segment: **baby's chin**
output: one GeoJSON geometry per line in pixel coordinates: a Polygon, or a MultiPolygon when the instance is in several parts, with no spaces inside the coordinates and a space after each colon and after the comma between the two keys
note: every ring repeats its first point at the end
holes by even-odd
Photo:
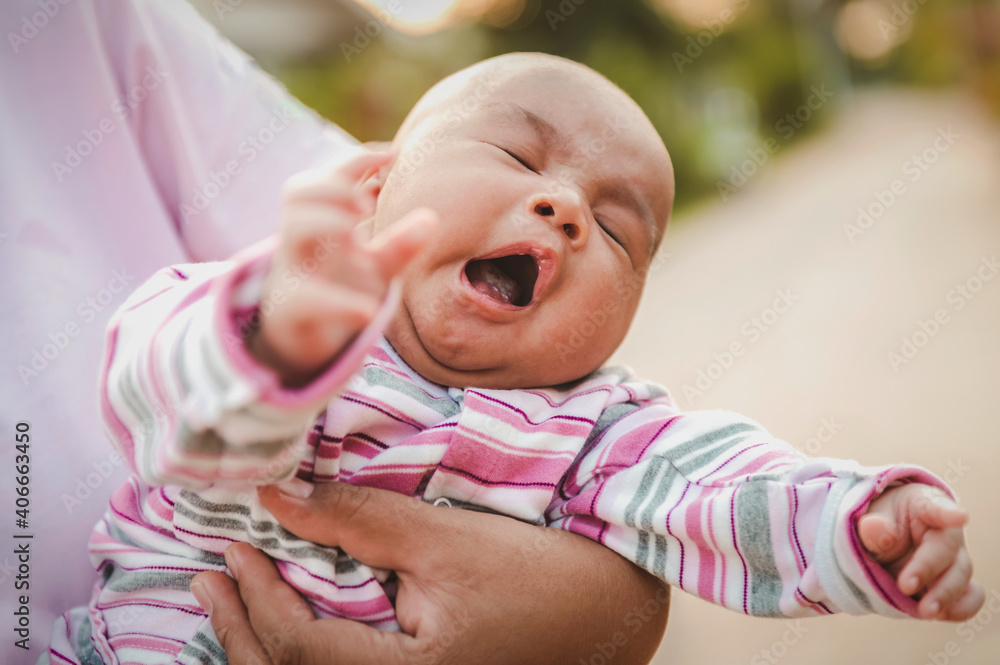
{"type": "Polygon", "coordinates": [[[386,339],[407,365],[427,380],[440,385],[464,389],[473,388],[508,390],[554,387],[579,381],[603,365],[608,358],[585,363],[578,359],[560,359],[555,349],[541,358],[523,357],[518,361],[492,365],[482,362],[474,364],[468,361],[469,353],[461,354],[438,347],[433,339],[425,340],[411,327],[390,325],[385,332],[386,339]],[[559,362],[556,366],[550,366],[554,358],[559,362]]]}

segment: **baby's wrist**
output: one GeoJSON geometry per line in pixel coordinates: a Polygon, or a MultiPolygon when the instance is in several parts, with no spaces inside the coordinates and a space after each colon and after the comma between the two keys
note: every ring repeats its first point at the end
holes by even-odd
{"type": "Polygon", "coordinates": [[[323,367],[305,367],[298,365],[284,357],[268,340],[262,328],[258,327],[246,338],[246,346],[247,350],[255,361],[275,373],[284,388],[300,388],[311,382],[321,371],[323,367]]]}

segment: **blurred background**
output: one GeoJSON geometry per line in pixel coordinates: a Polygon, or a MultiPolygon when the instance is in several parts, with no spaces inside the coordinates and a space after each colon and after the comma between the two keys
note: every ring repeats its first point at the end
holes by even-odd
{"type": "Polygon", "coordinates": [[[967,537],[988,602],[977,617],[960,625],[839,616],[795,622],[746,618],[677,592],[657,664],[876,663],[927,665],[1000,663],[1000,482],[988,475],[1000,466],[1000,284],[996,260],[1000,247],[1000,3],[927,0],[349,0],[196,0],[198,9],[305,103],[361,140],[389,140],[413,103],[439,78],[484,58],[513,50],[552,52],[587,64],[614,80],[646,110],[673,156],[677,177],[676,211],[631,333],[614,359],[669,387],[683,409],[725,408],[746,413],[806,453],[856,459],[871,465],[905,461],[925,466],[948,480],[972,515],[967,537]]]}

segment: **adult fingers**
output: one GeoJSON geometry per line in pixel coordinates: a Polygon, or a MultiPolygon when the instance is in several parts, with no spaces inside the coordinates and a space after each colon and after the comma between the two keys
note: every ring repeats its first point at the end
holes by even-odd
{"type": "Polygon", "coordinates": [[[227,549],[225,555],[228,567],[237,581],[240,597],[245,606],[250,625],[258,641],[276,663],[286,662],[289,651],[298,648],[300,631],[316,620],[312,610],[298,592],[282,579],[275,565],[267,555],[246,543],[236,543],[227,549]]]}
{"type": "Polygon", "coordinates": [[[429,537],[437,542],[452,535],[452,531],[441,526],[437,518],[445,509],[428,505],[417,499],[393,492],[341,483],[322,483],[314,486],[310,495],[305,498],[284,493],[272,484],[258,488],[258,495],[265,508],[272,513],[282,526],[301,538],[323,545],[339,547],[352,556],[370,566],[408,572],[421,563],[425,540],[429,537]]]}
{"type": "Polygon", "coordinates": [[[199,604],[208,612],[213,629],[220,644],[226,652],[230,665],[271,665],[271,660],[260,643],[252,627],[235,581],[224,574],[216,572],[203,572],[193,578],[190,588],[199,604]]]}
{"type": "Polygon", "coordinates": [[[961,531],[956,529],[942,530],[932,530],[927,532],[919,546],[915,550],[912,557],[899,574],[898,581],[900,590],[907,595],[913,595],[936,579],[947,569],[951,566],[960,547],[961,531]]]}
{"type": "Polygon", "coordinates": [[[237,580],[212,591],[213,611],[213,627],[232,665],[268,665],[294,662],[303,665],[327,665],[331,663],[394,665],[414,662],[420,646],[413,638],[398,633],[384,632],[354,621],[338,619],[315,619],[306,601],[281,578],[275,566],[266,555],[245,543],[231,545],[226,552],[227,563],[237,580]],[[220,600],[225,604],[226,621],[214,617],[222,611],[220,600]],[[238,584],[238,594],[231,588],[238,584]]]}

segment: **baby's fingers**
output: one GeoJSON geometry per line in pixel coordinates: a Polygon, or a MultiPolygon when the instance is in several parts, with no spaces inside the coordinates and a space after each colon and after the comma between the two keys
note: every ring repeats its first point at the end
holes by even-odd
{"type": "Polygon", "coordinates": [[[403,269],[416,254],[428,244],[437,229],[437,214],[430,209],[422,208],[410,212],[375,238],[369,248],[370,252],[386,281],[390,280],[403,269]]]}
{"type": "Polygon", "coordinates": [[[935,618],[951,608],[956,601],[964,594],[972,577],[972,565],[966,549],[962,548],[958,553],[952,566],[932,584],[918,605],[918,613],[925,618],[935,618]]]}
{"type": "Polygon", "coordinates": [[[968,514],[957,505],[954,501],[938,488],[928,486],[923,488],[921,493],[912,499],[910,514],[930,528],[943,529],[954,527],[961,527],[965,525],[968,519],[968,514]]]}
{"type": "Polygon", "coordinates": [[[286,197],[292,194],[295,198],[324,200],[333,194],[340,195],[346,187],[349,191],[371,172],[392,161],[395,155],[393,152],[372,152],[365,149],[345,161],[341,161],[331,166],[304,171],[293,176],[286,182],[285,189],[286,197]]]}
{"type": "Polygon", "coordinates": [[[951,621],[964,621],[969,619],[975,615],[983,605],[985,598],[985,593],[981,584],[974,580],[972,580],[963,593],[958,599],[941,617],[942,620],[951,621]]]}
{"type": "Polygon", "coordinates": [[[962,547],[964,539],[961,529],[929,530],[898,577],[899,590],[908,595],[913,595],[936,579],[954,563],[958,552],[962,547]]]}

